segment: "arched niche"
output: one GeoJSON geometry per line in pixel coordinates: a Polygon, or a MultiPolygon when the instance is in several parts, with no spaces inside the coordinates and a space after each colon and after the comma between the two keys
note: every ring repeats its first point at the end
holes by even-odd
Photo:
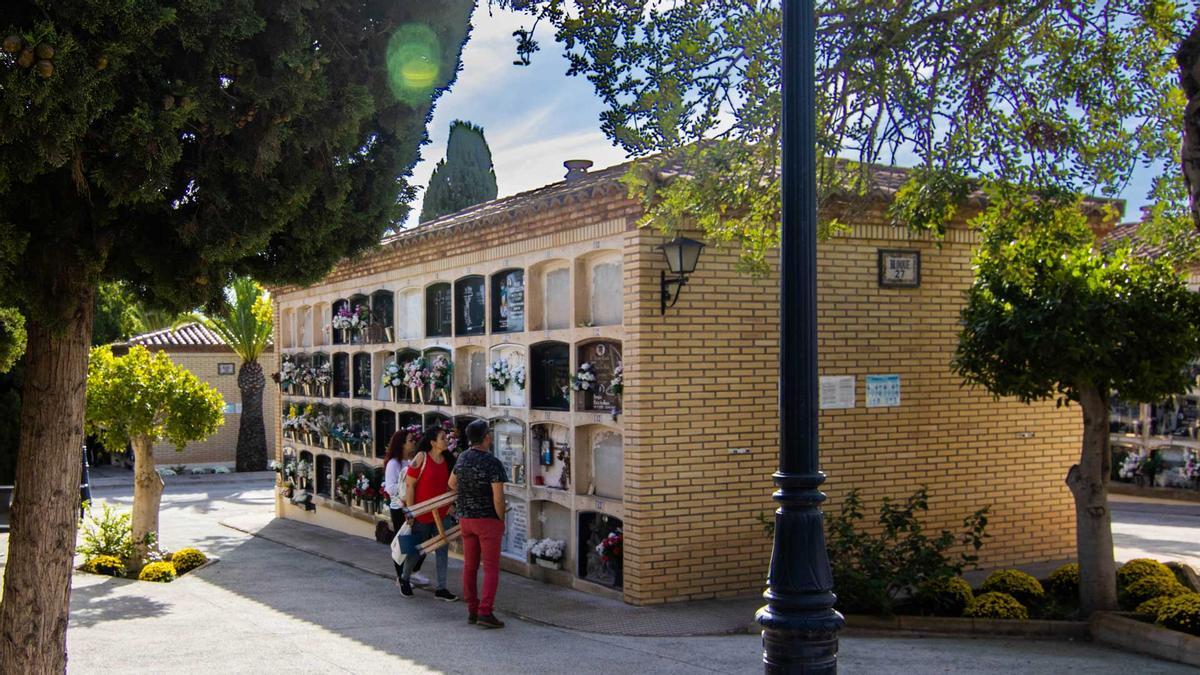
{"type": "Polygon", "coordinates": [[[424,295],[421,288],[410,288],[403,290],[400,294],[397,305],[398,321],[398,338],[406,340],[420,339],[423,334],[424,295]]]}
{"type": "Polygon", "coordinates": [[[572,324],[571,307],[571,275],[569,261],[556,259],[541,262],[531,267],[528,279],[529,291],[527,295],[527,307],[529,311],[530,326],[532,330],[550,330],[570,328],[572,324]]]}
{"type": "Polygon", "coordinates": [[[332,449],[338,450],[344,452],[350,452],[350,415],[348,406],[340,404],[335,404],[331,409],[331,413],[330,436],[332,449]]]}
{"type": "Polygon", "coordinates": [[[299,347],[304,348],[310,348],[314,346],[313,339],[313,307],[306,305],[298,308],[296,321],[297,329],[297,342],[299,347]]]}
{"type": "Polygon", "coordinates": [[[309,396],[315,396],[315,372],[313,368],[313,360],[312,355],[305,353],[300,353],[293,356],[293,361],[295,368],[294,384],[292,389],[293,393],[309,396]]]}
{"type": "Polygon", "coordinates": [[[321,454],[316,457],[315,478],[316,485],[315,488],[316,494],[329,498],[333,495],[331,491],[332,483],[332,464],[331,459],[328,455],[321,454]]]}
{"type": "Polygon", "coordinates": [[[497,389],[490,381],[487,388],[490,393],[492,406],[523,408],[526,403],[526,389],[529,381],[525,347],[509,343],[491,347],[488,368],[489,374],[497,369],[499,364],[504,364],[503,368],[508,374],[508,381],[502,389],[497,389]]]}
{"type": "Polygon", "coordinates": [[[354,354],[352,359],[353,389],[353,397],[359,399],[371,399],[374,382],[372,376],[371,355],[364,352],[354,354]]]}
{"type": "Polygon", "coordinates": [[[312,368],[311,377],[313,384],[313,391],[315,396],[326,397],[330,397],[332,392],[332,365],[329,354],[323,352],[316,352],[312,354],[312,368]]]}
{"type": "Polygon", "coordinates": [[[295,428],[291,427],[291,420],[298,417],[303,408],[294,401],[288,400],[282,402],[280,420],[283,437],[286,439],[294,439],[298,438],[298,432],[295,428]]]}
{"type": "Polygon", "coordinates": [[[572,440],[569,427],[555,423],[539,423],[531,425],[530,438],[530,471],[533,485],[566,491],[571,489],[572,440]]]}
{"type": "Polygon", "coordinates": [[[312,422],[312,428],[309,435],[315,442],[311,444],[327,448],[331,447],[331,439],[329,433],[332,422],[332,412],[330,406],[323,403],[318,403],[314,408],[314,414],[312,422]]]}
{"type": "Polygon", "coordinates": [[[450,282],[437,282],[425,287],[425,336],[429,338],[452,336],[453,324],[453,290],[450,282]]]}
{"type": "Polygon", "coordinates": [[[563,569],[571,571],[576,555],[576,543],[572,541],[572,517],[569,509],[559,504],[550,501],[536,500],[530,503],[529,522],[533,539],[553,539],[563,542],[564,546],[563,569]]]}
{"type": "Polygon", "coordinates": [[[306,491],[314,491],[313,476],[315,471],[314,456],[312,452],[305,450],[301,450],[298,456],[298,460],[296,476],[297,487],[306,491]]]}
{"type": "Polygon", "coordinates": [[[332,384],[333,396],[337,398],[351,398],[351,384],[350,361],[349,353],[341,352],[333,353],[332,362],[332,384]]]}
{"type": "Polygon", "coordinates": [[[581,554],[577,562],[577,577],[599,584],[618,588],[622,587],[622,568],[620,563],[604,561],[596,549],[604,539],[613,534],[623,534],[623,524],[621,520],[611,515],[597,512],[586,511],[578,513],[578,549],[581,554]]]}
{"type": "Polygon", "coordinates": [[[334,319],[341,311],[350,309],[350,303],[347,299],[341,298],[336,300],[330,305],[330,309],[328,323],[332,338],[332,345],[349,344],[349,337],[345,330],[332,328],[334,319]]]}
{"type": "Polygon", "coordinates": [[[622,321],[624,290],[621,252],[613,250],[592,251],[576,260],[576,275],[577,285],[575,293],[576,320],[577,324],[593,326],[620,325],[622,321]]]}
{"type": "MultiPolygon", "coordinates": [[[[380,401],[398,401],[400,390],[403,389],[403,385],[396,388],[395,392],[384,379],[387,375],[388,367],[396,363],[396,353],[391,350],[375,352],[372,356],[372,369],[375,374],[373,382],[374,399],[380,401]]],[[[402,373],[399,379],[402,379],[402,373]]]]}
{"type": "Polygon", "coordinates": [[[570,347],[566,343],[555,341],[547,341],[532,345],[530,349],[529,370],[528,376],[530,388],[532,408],[542,410],[555,410],[564,411],[569,410],[570,362],[570,347]]]}
{"type": "Polygon", "coordinates": [[[414,431],[418,434],[422,434],[425,427],[425,423],[423,417],[420,413],[412,411],[400,411],[397,415],[397,428],[403,430],[414,431]]]}
{"type": "Polygon", "coordinates": [[[491,275],[491,324],[493,333],[511,333],[525,331],[526,310],[525,273],[523,269],[506,269],[491,275]]]}
{"type": "Polygon", "coordinates": [[[491,420],[491,424],[493,439],[493,452],[505,467],[508,478],[508,482],[517,485],[525,485],[527,480],[527,472],[525,424],[520,420],[509,417],[499,417],[491,420]]]}
{"type": "Polygon", "coordinates": [[[330,325],[332,313],[329,303],[319,302],[312,306],[310,317],[310,331],[312,339],[312,346],[322,346],[331,344],[331,334],[330,325]]]}
{"type": "Polygon", "coordinates": [[[575,391],[576,409],[582,411],[616,412],[620,410],[620,388],[616,384],[618,373],[618,368],[622,368],[621,341],[595,339],[580,342],[577,347],[577,371],[583,370],[585,363],[590,366],[588,370],[595,378],[588,389],[575,391]]]}
{"type": "MultiPolygon", "coordinates": [[[[396,351],[396,362],[400,366],[402,375],[405,367],[410,363],[421,358],[421,352],[407,348],[396,351]]],[[[398,401],[405,402],[415,403],[418,399],[414,397],[412,392],[407,386],[403,386],[397,392],[398,401]]]]}
{"type": "Polygon", "coordinates": [[[351,437],[351,452],[370,457],[372,445],[372,420],[371,411],[364,408],[356,408],[351,411],[350,433],[351,437]]]}
{"type": "Polygon", "coordinates": [[[300,375],[294,356],[288,353],[284,353],[280,355],[279,378],[279,382],[282,392],[289,395],[296,394],[299,390],[298,382],[300,375]]]}
{"type": "Polygon", "coordinates": [[[483,347],[474,345],[468,345],[456,349],[454,375],[456,392],[455,399],[458,405],[471,406],[487,406],[487,353],[483,347]]]}
{"type": "Polygon", "coordinates": [[[427,348],[423,351],[422,356],[427,362],[431,371],[430,382],[425,393],[425,400],[426,404],[445,405],[453,405],[454,366],[453,355],[449,348],[439,346],[427,348]],[[448,381],[437,382],[435,378],[434,372],[439,370],[439,363],[449,368],[444,377],[448,377],[448,381]]]}
{"type": "Polygon", "coordinates": [[[620,431],[613,427],[597,424],[578,426],[576,432],[576,452],[577,462],[575,469],[577,494],[589,495],[618,500],[623,498],[624,475],[623,470],[623,439],[620,431]]]}
{"type": "Polygon", "coordinates": [[[294,335],[294,329],[296,318],[296,310],[288,308],[282,311],[281,314],[280,337],[283,348],[292,348],[296,346],[296,341],[294,335]]]}
{"type": "Polygon", "coordinates": [[[397,416],[394,411],[386,409],[375,410],[374,438],[374,453],[376,458],[382,458],[386,453],[387,448],[391,438],[397,429],[397,416]]]}
{"type": "Polygon", "coordinates": [[[470,275],[459,278],[454,284],[455,312],[455,336],[461,336],[480,335],[486,333],[486,305],[485,278],[481,275],[470,275]]]}
{"type": "Polygon", "coordinates": [[[372,331],[370,333],[373,342],[380,343],[392,343],[395,338],[395,297],[391,290],[381,289],[372,293],[370,298],[372,331]]]}

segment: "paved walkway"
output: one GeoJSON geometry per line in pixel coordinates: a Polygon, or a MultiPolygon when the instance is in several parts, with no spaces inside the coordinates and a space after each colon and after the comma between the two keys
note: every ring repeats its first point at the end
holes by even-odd
{"type": "MultiPolygon", "coordinates": [[[[579,632],[527,621],[500,612],[510,625],[501,631],[484,631],[464,624],[464,605],[440,603],[423,594],[411,600],[401,599],[390,579],[218,524],[269,514],[273,498],[268,482],[234,481],[216,484],[176,484],[168,486],[162,508],[162,540],[169,549],[193,544],[220,557],[219,562],[170,584],[152,584],[80,574],[75,577],[68,645],[70,673],[256,673],[286,671],[310,673],[558,673],[759,673],[760,638],[746,634],[705,637],[635,637],[579,632]]],[[[841,637],[841,672],[846,673],[1099,674],[1188,673],[1188,668],[1083,643],[1048,641],[868,637],[847,633],[841,637]]],[[[129,489],[104,488],[96,497],[127,508],[131,500],[129,489]]],[[[386,573],[386,551],[373,543],[380,553],[386,573]]],[[[540,592],[555,592],[554,587],[535,585],[540,592]]],[[[7,546],[0,535],[0,562],[7,546]]]]}

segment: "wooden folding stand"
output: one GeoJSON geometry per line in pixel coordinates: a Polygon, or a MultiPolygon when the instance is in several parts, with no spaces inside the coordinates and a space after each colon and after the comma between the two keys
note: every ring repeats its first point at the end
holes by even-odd
{"type": "MultiPolygon", "coordinates": [[[[438,535],[421,544],[419,548],[422,554],[428,554],[444,545],[448,544],[461,535],[461,525],[456,525],[448,530],[444,528],[443,519],[435,511],[433,520],[438,531],[438,535]]],[[[453,505],[456,499],[456,493],[448,492],[410,507],[409,513],[414,516],[421,515],[432,512],[436,509],[446,509],[453,505]]]]}

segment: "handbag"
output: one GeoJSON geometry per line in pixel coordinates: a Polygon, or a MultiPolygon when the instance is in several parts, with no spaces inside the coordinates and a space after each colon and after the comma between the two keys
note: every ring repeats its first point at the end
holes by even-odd
{"type": "MultiPolygon", "coordinates": [[[[408,555],[419,553],[419,544],[413,534],[411,523],[406,520],[398,530],[390,545],[392,559],[397,564],[403,564],[408,555]]],[[[418,473],[414,486],[418,483],[424,471],[428,459],[426,456],[418,473]]]]}

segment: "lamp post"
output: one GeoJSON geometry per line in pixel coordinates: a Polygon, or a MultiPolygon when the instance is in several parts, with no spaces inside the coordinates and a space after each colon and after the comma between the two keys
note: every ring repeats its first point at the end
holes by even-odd
{"type": "Polygon", "coordinates": [[[813,0],[783,0],[782,227],[781,233],[780,442],[779,470],[774,474],[776,510],[773,549],[765,598],[768,604],[757,612],[756,620],[763,628],[763,663],[767,673],[836,673],[837,633],[845,621],[833,608],[832,576],[825,545],[821,504],[826,497],[819,489],[825,478],[819,470],[816,269],[817,207],[816,182],[815,17],[813,0]]]}

